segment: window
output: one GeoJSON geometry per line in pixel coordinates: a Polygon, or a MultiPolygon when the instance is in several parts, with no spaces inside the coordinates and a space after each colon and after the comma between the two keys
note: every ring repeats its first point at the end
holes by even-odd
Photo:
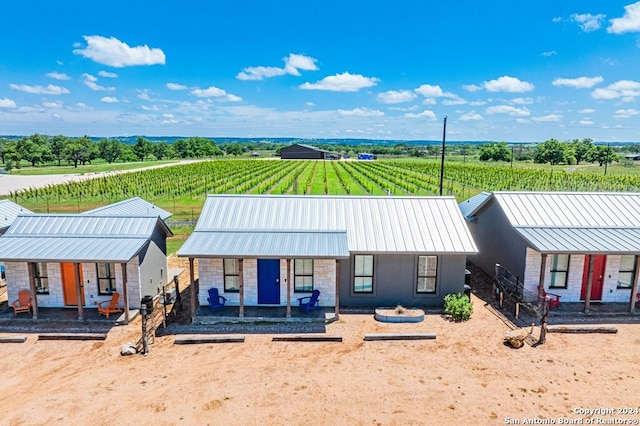
{"type": "Polygon", "coordinates": [[[417,286],[417,293],[435,293],[436,289],[437,263],[437,256],[418,256],[417,286]]]}
{"type": "Polygon", "coordinates": [[[356,293],[373,293],[373,255],[354,255],[354,286],[353,291],[356,293]]]}
{"type": "Polygon", "coordinates": [[[116,291],[115,272],[115,268],[114,264],[110,263],[97,263],[96,266],[97,271],[98,289],[98,294],[112,294],[116,291]]]}
{"type": "Polygon", "coordinates": [[[35,262],[37,263],[32,263],[34,280],[37,294],[49,294],[48,277],[47,267],[47,263],[41,262],[35,262]]]}
{"type": "Polygon", "coordinates": [[[632,281],[635,273],[635,255],[622,255],[621,258],[619,272],[617,288],[626,289],[630,289],[633,285],[632,281]]]}
{"type": "Polygon", "coordinates": [[[549,288],[567,288],[567,281],[569,266],[569,254],[559,254],[557,255],[553,255],[550,270],[551,274],[549,288]]]}
{"type": "Polygon", "coordinates": [[[239,292],[240,286],[239,267],[239,263],[238,259],[223,259],[224,279],[224,292],[239,292]]]}
{"type": "Polygon", "coordinates": [[[294,292],[309,292],[313,291],[313,259],[294,259],[294,292]]]}

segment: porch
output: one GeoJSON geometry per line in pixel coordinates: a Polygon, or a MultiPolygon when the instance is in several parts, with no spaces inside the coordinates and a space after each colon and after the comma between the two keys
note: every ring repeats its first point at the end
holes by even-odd
{"type": "Polygon", "coordinates": [[[244,317],[240,316],[240,306],[229,306],[213,311],[207,306],[199,306],[193,319],[194,324],[244,323],[319,323],[324,324],[335,320],[335,308],[331,307],[324,307],[317,310],[311,310],[308,314],[303,310],[296,307],[291,307],[291,316],[287,317],[287,306],[244,306],[244,317]]]}
{"type": "MultiPolygon", "coordinates": [[[[37,319],[34,319],[32,313],[21,313],[14,315],[13,309],[5,302],[0,305],[0,330],[14,325],[23,326],[27,324],[60,323],[65,323],[78,325],[83,324],[87,325],[108,326],[108,327],[126,324],[125,316],[124,312],[113,314],[108,317],[99,314],[97,309],[91,308],[83,308],[83,319],[78,319],[78,309],[75,307],[61,308],[39,307],[37,319]]],[[[138,309],[129,310],[129,321],[132,321],[139,313],[138,309]]]]}

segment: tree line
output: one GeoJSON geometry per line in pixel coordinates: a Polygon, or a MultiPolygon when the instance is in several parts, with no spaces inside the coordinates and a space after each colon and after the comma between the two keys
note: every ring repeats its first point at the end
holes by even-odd
{"type": "Polygon", "coordinates": [[[40,134],[14,139],[0,138],[0,159],[7,171],[20,166],[23,161],[34,167],[38,165],[56,163],[59,167],[63,164],[71,164],[75,167],[88,164],[97,159],[102,159],[108,163],[142,161],[149,159],[159,160],[177,158],[183,159],[217,157],[227,155],[238,156],[256,147],[248,144],[228,143],[219,145],[213,140],[200,137],[193,137],[177,140],[171,144],[165,141],[153,142],[139,135],[135,144],[122,143],[118,139],[106,138],[95,141],[88,136],[74,138],[61,135],[51,137],[40,134]]]}

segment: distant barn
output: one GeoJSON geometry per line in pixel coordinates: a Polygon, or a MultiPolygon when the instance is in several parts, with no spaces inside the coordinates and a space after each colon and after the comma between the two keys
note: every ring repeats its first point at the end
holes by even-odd
{"type": "Polygon", "coordinates": [[[281,150],[281,159],[325,159],[328,157],[329,151],[325,150],[312,146],[304,144],[293,144],[293,145],[286,147],[281,150]]]}

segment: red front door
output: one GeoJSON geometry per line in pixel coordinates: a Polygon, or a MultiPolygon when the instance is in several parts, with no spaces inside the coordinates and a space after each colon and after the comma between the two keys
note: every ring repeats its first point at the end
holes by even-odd
{"type": "MultiPolygon", "coordinates": [[[[590,296],[590,301],[597,301],[602,299],[603,286],[606,260],[606,255],[594,255],[592,278],[592,286],[590,296]]],[[[583,272],[583,279],[580,299],[584,301],[586,293],[589,271],[589,254],[585,258],[585,264],[583,272]]]]}

